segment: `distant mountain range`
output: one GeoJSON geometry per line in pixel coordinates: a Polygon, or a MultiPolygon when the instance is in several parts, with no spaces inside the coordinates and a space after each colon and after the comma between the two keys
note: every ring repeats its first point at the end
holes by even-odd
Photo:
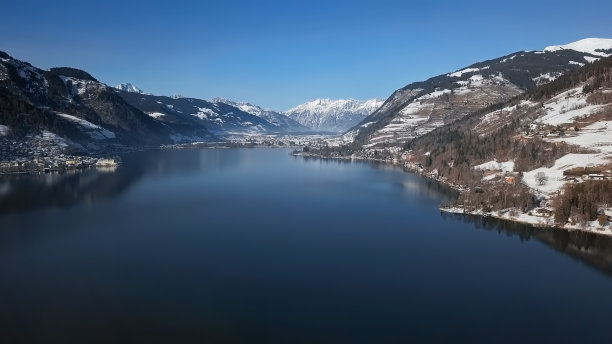
{"type": "Polygon", "coordinates": [[[144,93],[142,90],[130,83],[125,83],[115,86],[115,88],[121,91],[128,92],[130,92],[144,94],[144,93]]]}
{"type": "Polygon", "coordinates": [[[252,104],[217,98],[210,101],[194,98],[159,96],[149,94],[129,83],[112,87],[100,82],[85,71],[67,67],[42,70],[0,51],[0,126],[2,135],[51,137],[66,144],[86,150],[97,149],[114,145],[156,145],[165,143],[216,140],[228,134],[257,134],[325,132],[344,133],[344,139],[363,147],[398,146],[433,130],[493,104],[499,103],[553,80],[570,71],[612,54],[612,40],[592,38],[564,45],[549,46],[541,51],[521,51],[497,58],[473,64],[462,69],[408,85],[394,92],[387,100],[373,99],[367,101],[318,99],[302,104],[283,113],[264,109],[252,104]]]}
{"type": "Polygon", "coordinates": [[[239,102],[221,98],[215,98],[209,101],[193,98],[158,96],[147,94],[132,84],[126,83],[116,86],[122,97],[130,104],[161,121],[166,122],[176,123],[181,116],[186,121],[184,114],[189,114],[198,118],[206,123],[206,128],[216,134],[273,133],[310,133],[314,132],[343,133],[373,112],[384,102],[380,99],[375,99],[364,101],[350,99],[344,100],[318,99],[302,104],[283,113],[271,110],[267,110],[247,102],[239,102]],[[260,118],[254,119],[248,115],[260,118]]]}
{"type": "Polygon", "coordinates": [[[374,99],[363,101],[348,99],[333,100],[329,99],[316,99],[293,108],[285,112],[285,115],[305,126],[313,129],[317,131],[337,133],[341,133],[349,129],[377,110],[383,103],[383,99],[374,99]]]}
{"type": "Polygon", "coordinates": [[[145,113],[152,118],[170,127],[181,127],[183,134],[173,136],[174,141],[186,141],[203,139],[193,130],[203,129],[217,136],[221,136],[229,134],[283,133],[291,131],[290,127],[271,123],[264,119],[225,102],[217,101],[209,101],[195,98],[159,96],[129,91],[117,90],[117,92],[126,102],[145,113]]]}
{"type": "Polygon", "coordinates": [[[261,107],[244,102],[235,102],[227,99],[219,98],[215,98],[212,102],[228,104],[245,112],[263,119],[276,127],[288,132],[309,132],[313,130],[312,128],[301,124],[286,115],[275,111],[262,109],[261,107]]]}
{"type": "MultiPolygon", "coordinates": [[[[101,82],[85,71],[67,67],[60,67],[43,70],[0,51],[0,125],[2,138],[8,135],[17,138],[38,138],[49,143],[82,151],[100,150],[110,146],[153,145],[181,142],[216,140],[225,135],[240,134],[306,133],[321,130],[320,126],[315,128],[300,123],[282,113],[263,109],[255,105],[218,98],[211,101],[193,98],[158,96],[146,93],[135,85],[127,83],[112,87],[101,82]]],[[[346,111],[345,116],[353,116],[346,111]]]]}

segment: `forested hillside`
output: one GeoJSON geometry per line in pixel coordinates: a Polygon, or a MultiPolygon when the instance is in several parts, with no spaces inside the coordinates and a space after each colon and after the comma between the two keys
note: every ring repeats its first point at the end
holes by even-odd
{"type": "Polygon", "coordinates": [[[424,169],[451,183],[467,186],[470,191],[463,193],[457,203],[471,209],[483,208],[487,211],[517,207],[525,211],[537,205],[547,205],[546,200],[555,196],[556,221],[563,224],[572,214],[577,220],[594,221],[610,201],[604,194],[587,202],[580,196],[593,190],[605,190],[609,187],[610,167],[612,163],[610,125],[612,113],[612,58],[605,58],[560,77],[556,80],[506,102],[492,106],[472,114],[451,125],[440,128],[405,144],[403,150],[415,156],[424,169]],[[512,167],[505,170],[499,167],[503,164],[512,167]],[[563,188],[568,182],[573,184],[563,188]]]}

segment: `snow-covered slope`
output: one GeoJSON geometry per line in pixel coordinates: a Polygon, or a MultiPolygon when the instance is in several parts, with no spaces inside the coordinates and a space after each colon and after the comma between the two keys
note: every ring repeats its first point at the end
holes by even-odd
{"type": "Polygon", "coordinates": [[[143,91],[134,85],[130,83],[123,83],[114,87],[116,88],[116,89],[127,92],[142,93],[140,94],[144,93],[143,91]]]}
{"type": "Polygon", "coordinates": [[[47,132],[72,142],[79,149],[89,149],[93,150],[104,149],[106,145],[156,144],[169,142],[166,127],[145,114],[133,108],[117,95],[115,89],[100,82],[83,70],[67,67],[59,67],[43,70],[0,51],[0,123],[10,128],[17,139],[39,136],[41,132],[47,132]]]}
{"type": "Polygon", "coordinates": [[[181,128],[181,134],[173,137],[174,141],[197,140],[202,137],[201,130],[209,131],[216,135],[237,134],[254,134],[275,133],[283,131],[263,118],[251,114],[225,102],[219,101],[208,101],[195,98],[159,96],[155,95],[121,91],[117,90],[118,94],[131,105],[166,125],[176,129],[181,128]]]}
{"type": "Polygon", "coordinates": [[[277,127],[279,132],[306,132],[312,130],[285,115],[275,111],[269,110],[265,110],[258,106],[245,102],[237,102],[222,98],[215,98],[212,102],[219,103],[223,103],[237,108],[245,112],[263,119],[277,127]]]}
{"type": "Polygon", "coordinates": [[[351,139],[365,147],[374,147],[384,145],[402,145],[439,127],[453,122],[469,114],[483,109],[493,104],[503,102],[526,91],[553,80],[570,71],[597,60],[612,53],[612,39],[586,39],[563,46],[548,47],[542,51],[520,51],[494,59],[476,63],[456,71],[436,76],[424,81],[410,84],[392,94],[379,109],[352,128],[345,136],[347,140],[351,139]]]}
{"type": "Polygon", "coordinates": [[[568,49],[577,51],[606,57],[612,55],[612,39],[596,38],[587,38],[564,45],[547,46],[544,50],[546,52],[553,52],[561,50],[566,50],[568,49]]]}
{"type": "MultiPolygon", "coordinates": [[[[553,143],[556,148],[570,147],[565,154],[556,158],[554,163],[524,171],[522,182],[532,189],[549,196],[559,191],[566,183],[588,180],[586,168],[608,170],[612,165],[612,84],[609,80],[611,63],[608,58],[596,62],[600,65],[590,65],[591,70],[579,71],[586,80],[577,84],[566,82],[566,86],[542,99],[536,98],[517,100],[515,105],[508,106],[482,115],[476,124],[471,126],[470,131],[482,137],[496,135],[509,123],[519,123],[518,128],[512,138],[520,145],[526,145],[530,142],[543,141],[547,143],[553,143]],[[537,173],[544,173],[548,178],[546,182],[540,184],[535,177],[537,173]],[[591,76],[596,73],[600,75],[591,76]]],[[[580,76],[573,78],[580,81],[580,76]]]]}
{"type": "Polygon", "coordinates": [[[383,103],[383,99],[372,99],[364,101],[349,99],[332,100],[330,99],[318,99],[302,104],[285,112],[286,115],[303,125],[318,131],[338,132],[344,132],[378,109],[383,103]]]}

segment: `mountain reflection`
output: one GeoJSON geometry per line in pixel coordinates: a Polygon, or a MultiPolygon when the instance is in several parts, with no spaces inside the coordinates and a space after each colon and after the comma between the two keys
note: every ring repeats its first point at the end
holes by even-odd
{"type": "MultiPolygon", "coordinates": [[[[0,215],[23,213],[49,207],[68,207],[80,204],[94,204],[99,201],[116,197],[146,178],[158,178],[175,175],[183,179],[195,174],[200,175],[215,171],[223,175],[236,166],[257,173],[249,167],[256,164],[273,165],[277,155],[253,154],[249,149],[241,150],[233,150],[230,155],[225,150],[213,149],[188,149],[179,151],[155,150],[130,154],[123,156],[123,164],[114,171],[91,169],[72,171],[60,174],[16,175],[8,175],[0,176],[0,215]]],[[[582,232],[535,228],[528,225],[475,216],[441,212],[442,219],[452,222],[458,221],[471,223],[475,228],[515,237],[522,241],[537,240],[586,264],[612,276],[612,237],[582,232]]],[[[412,174],[402,173],[378,174],[376,179],[357,186],[348,181],[340,180],[334,181],[349,188],[357,187],[376,192],[399,191],[411,198],[425,197],[434,204],[451,200],[457,196],[455,192],[435,181],[412,174]]],[[[398,172],[400,168],[383,164],[335,160],[306,159],[321,165],[339,165],[366,164],[374,168],[398,172]]],[[[283,172],[276,171],[280,179],[283,172]]]]}
{"type": "MultiPolygon", "coordinates": [[[[210,162],[211,158],[202,156],[203,152],[196,150],[189,150],[174,155],[172,151],[153,150],[149,151],[128,154],[123,157],[123,164],[114,170],[93,168],[78,170],[69,170],[63,173],[52,173],[29,175],[8,175],[0,176],[0,214],[21,213],[47,207],[65,207],[82,203],[90,204],[103,199],[112,198],[124,192],[144,177],[151,176],[172,174],[177,172],[190,173],[203,169],[203,160],[210,162]]],[[[217,160],[214,164],[218,169],[231,163],[217,160]]],[[[207,156],[215,156],[214,151],[209,150],[207,156]]]]}
{"type": "Polygon", "coordinates": [[[612,276],[612,237],[598,234],[579,231],[570,231],[558,229],[542,228],[537,228],[529,225],[501,220],[497,219],[471,215],[457,214],[441,212],[442,218],[451,221],[461,221],[473,224],[475,228],[507,235],[508,237],[517,236],[520,241],[528,241],[533,238],[549,246],[558,251],[568,255],[602,272],[607,275],[612,276]]]}

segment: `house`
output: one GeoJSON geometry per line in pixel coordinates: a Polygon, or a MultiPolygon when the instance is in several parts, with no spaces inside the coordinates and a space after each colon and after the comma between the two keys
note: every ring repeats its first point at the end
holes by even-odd
{"type": "Polygon", "coordinates": [[[589,180],[604,180],[604,175],[602,174],[589,174],[588,177],[589,180]]]}
{"type": "Polygon", "coordinates": [[[403,157],[406,162],[411,162],[415,160],[416,160],[416,156],[414,154],[410,153],[405,153],[403,157]]]}
{"type": "Polygon", "coordinates": [[[561,136],[560,132],[556,131],[552,130],[554,131],[550,131],[546,136],[547,137],[559,137],[561,136]]]}
{"type": "Polygon", "coordinates": [[[515,183],[516,180],[514,176],[506,176],[505,178],[505,182],[508,183],[512,184],[515,183]]]}
{"type": "Polygon", "coordinates": [[[115,159],[106,158],[104,159],[100,159],[96,162],[96,166],[99,167],[116,167],[117,165],[117,161],[116,163],[115,159]]]}
{"type": "Polygon", "coordinates": [[[552,211],[548,209],[544,208],[538,208],[533,211],[535,216],[544,217],[548,217],[552,216],[552,211]]]}
{"type": "Polygon", "coordinates": [[[609,209],[600,209],[597,211],[598,219],[599,219],[601,215],[605,216],[606,221],[612,223],[612,208],[607,208],[609,209]]]}
{"type": "Polygon", "coordinates": [[[580,181],[575,177],[568,176],[564,178],[564,180],[570,183],[577,183],[580,181]]]}

